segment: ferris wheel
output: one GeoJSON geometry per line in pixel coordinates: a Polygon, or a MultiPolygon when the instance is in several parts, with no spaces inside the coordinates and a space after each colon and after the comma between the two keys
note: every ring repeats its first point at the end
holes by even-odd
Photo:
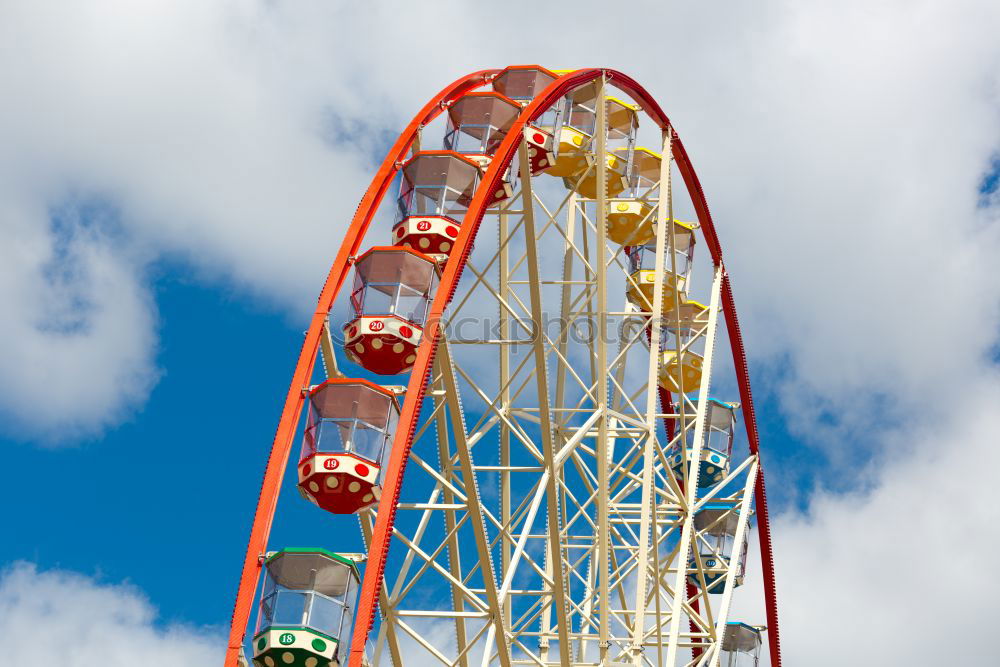
{"type": "Polygon", "coordinates": [[[233,615],[225,667],[412,665],[698,665],[707,667],[757,665],[765,644],[771,665],[780,665],[778,623],[764,478],[744,350],[722,251],[701,187],[678,135],[658,104],[631,77],[609,69],[552,70],[531,65],[476,72],[460,79],[433,97],[399,136],[365,194],[333,264],[305,338],[265,472],[233,615]],[[317,547],[286,548],[268,543],[283,477],[296,442],[302,447],[293,463],[302,500],[335,517],[338,530],[317,532],[317,547]],[[733,599],[752,576],[763,584],[765,619],[732,618],[733,599]],[[347,554],[335,536],[359,523],[364,552],[347,554]],[[751,543],[759,545],[759,558],[747,558],[751,543]]]}

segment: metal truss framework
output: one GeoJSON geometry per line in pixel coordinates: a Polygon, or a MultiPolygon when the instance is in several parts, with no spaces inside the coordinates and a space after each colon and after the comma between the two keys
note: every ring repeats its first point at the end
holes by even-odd
{"type": "MultiPolygon", "coordinates": [[[[727,501],[739,515],[735,544],[741,544],[756,511],[762,552],[772,665],[780,665],[766,507],[752,403],[729,281],[701,189],[675,131],[645,92],[622,74],[605,70],[580,70],[561,77],[526,108],[498,151],[476,194],[444,273],[407,391],[379,506],[358,515],[368,557],[349,665],[418,663],[452,665],[716,665],[737,579],[738,558],[729,559],[721,594],[707,594],[709,573],[702,557],[707,538],[694,526],[694,514],[708,502],[727,501]],[[694,322],[692,335],[672,349],[678,358],[690,349],[703,348],[702,381],[696,392],[672,396],[659,387],[661,330],[681,328],[679,295],[663,317],[664,273],[675,270],[675,225],[656,224],[655,286],[650,311],[641,311],[627,300],[615,310],[632,280],[622,247],[607,240],[606,105],[598,104],[597,131],[581,179],[597,177],[596,199],[584,199],[571,188],[554,190],[551,176],[532,176],[521,128],[566,91],[597,80],[602,101],[611,82],[631,94],[662,127],[662,166],[647,218],[672,221],[674,162],[691,193],[714,268],[706,312],[694,322]],[[751,452],[721,480],[708,485],[698,483],[700,462],[720,314],[725,314],[751,452]],[[517,192],[504,204],[487,210],[484,201],[510,163],[518,171],[517,192]],[[465,337],[461,323],[484,321],[486,313],[497,325],[465,337]],[[668,462],[671,445],[678,445],[684,459],[678,473],[668,462]],[[497,231],[496,244],[471,241],[491,228],[497,231]]],[[[286,406],[267,473],[284,467],[311,367],[319,353],[328,373],[337,373],[325,317],[346,276],[347,259],[357,253],[374,209],[406,150],[418,151],[421,130],[447,101],[490,79],[487,71],[459,81],[425,108],[397,143],[364,200],[322,296],[299,363],[286,406]]],[[[264,547],[276,501],[267,474],[238,597],[226,665],[235,667],[264,547]]]]}

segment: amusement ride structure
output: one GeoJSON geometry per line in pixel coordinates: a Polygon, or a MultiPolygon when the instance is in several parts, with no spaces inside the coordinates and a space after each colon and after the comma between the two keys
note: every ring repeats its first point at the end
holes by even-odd
{"type": "Polygon", "coordinates": [[[725,666],[780,665],[777,612],[763,471],[746,362],[723,253],[701,187],[679,137],[658,104],[631,77],[606,68],[552,71],[539,66],[513,66],[464,76],[429,101],[397,139],[361,201],[330,271],[306,336],[270,454],[239,584],[225,666],[502,665],[674,665],[725,666]],[[337,524],[317,533],[318,547],[269,550],[269,538],[288,462],[296,440],[302,445],[293,473],[301,496],[337,524]],[[734,619],[733,595],[751,577],[763,591],[763,619],[734,619]],[[360,522],[360,539],[346,529],[360,522]]]}

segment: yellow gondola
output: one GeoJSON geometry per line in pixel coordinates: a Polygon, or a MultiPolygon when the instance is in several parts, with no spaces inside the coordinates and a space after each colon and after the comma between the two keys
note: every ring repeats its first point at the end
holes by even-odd
{"type": "MultiPolygon", "coordinates": [[[[609,240],[624,246],[633,245],[643,245],[655,239],[655,210],[657,201],[656,197],[661,165],[661,155],[645,147],[638,147],[633,150],[631,165],[629,171],[628,188],[619,196],[608,201],[607,235],[609,240]]],[[[614,151],[617,156],[627,159],[627,148],[619,148],[614,151]]]]}
{"type": "Polygon", "coordinates": [[[703,354],[696,348],[703,347],[704,339],[702,332],[707,327],[708,307],[697,301],[689,300],[681,303],[677,318],[667,318],[663,325],[661,343],[661,361],[658,380],[660,386],[673,393],[688,393],[699,390],[701,384],[704,359],[703,354]]]}
{"type": "MultiPolygon", "coordinates": [[[[661,312],[665,313],[674,310],[676,300],[684,301],[687,297],[687,286],[689,279],[695,241],[694,232],[696,224],[674,220],[674,233],[673,233],[675,260],[671,264],[670,251],[670,240],[668,236],[663,278],[664,290],[661,312]],[[676,272],[671,270],[672,265],[676,272]]],[[[654,295],[655,279],[655,242],[642,245],[626,247],[625,251],[630,263],[630,273],[627,283],[627,298],[643,312],[651,312],[654,295]]]]}
{"type": "MultiPolygon", "coordinates": [[[[596,198],[596,185],[597,173],[593,166],[592,150],[597,118],[597,85],[588,85],[576,90],[564,99],[556,137],[556,154],[554,163],[545,173],[563,178],[567,188],[576,190],[585,198],[596,198]]],[[[637,107],[612,96],[605,96],[608,130],[607,142],[608,196],[615,196],[623,191],[628,184],[626,179],[628,160],[638,125],[637,107]],[[625,147],[628,151],[624,156],[613,150],[625,147]]]]}

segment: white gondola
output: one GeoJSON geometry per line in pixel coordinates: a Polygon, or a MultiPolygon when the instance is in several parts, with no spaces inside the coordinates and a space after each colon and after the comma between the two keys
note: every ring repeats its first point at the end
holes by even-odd
{"type": "Polygon", "coordinates": [[[725,633],[723,637],[719,663],[720,667],[758,667],[761,647],[761,633],[763,628],[751,626],[741,622],[729,622],[726,627],[725,633]]]}
{"type": "MultiPolygon", "coordinates": [[[[645,147],[637,147],[631,153],[631,159],[628,171],[628,186],[619,196],[608,200],[607,235],[609,240],[623,246],[642,246],[655,240],[655,220],[661,164],[661,155],[645,147]]],[[[615,153],[625,159],[629,159],[629,147],[616,149],[615,153]]]]}
{"type": "MultiPolygon", "coordinates": [[[[696,224],[674,220],[672,235],[668,237],[663,276],[664,291],[661,312],[667,313],[675,309],[677,300],[684,302],[687,298],[693,261],[696,224]],[[671,239],[673,243],[674,257],[669,254],[671,239]]],[[[626,246],[625,252],[629,262],[629,274],[626,285],[628,299],[643,312],[651,312],[654,295],[656,248],[655,241],[646,244],[626,246]]]]}

